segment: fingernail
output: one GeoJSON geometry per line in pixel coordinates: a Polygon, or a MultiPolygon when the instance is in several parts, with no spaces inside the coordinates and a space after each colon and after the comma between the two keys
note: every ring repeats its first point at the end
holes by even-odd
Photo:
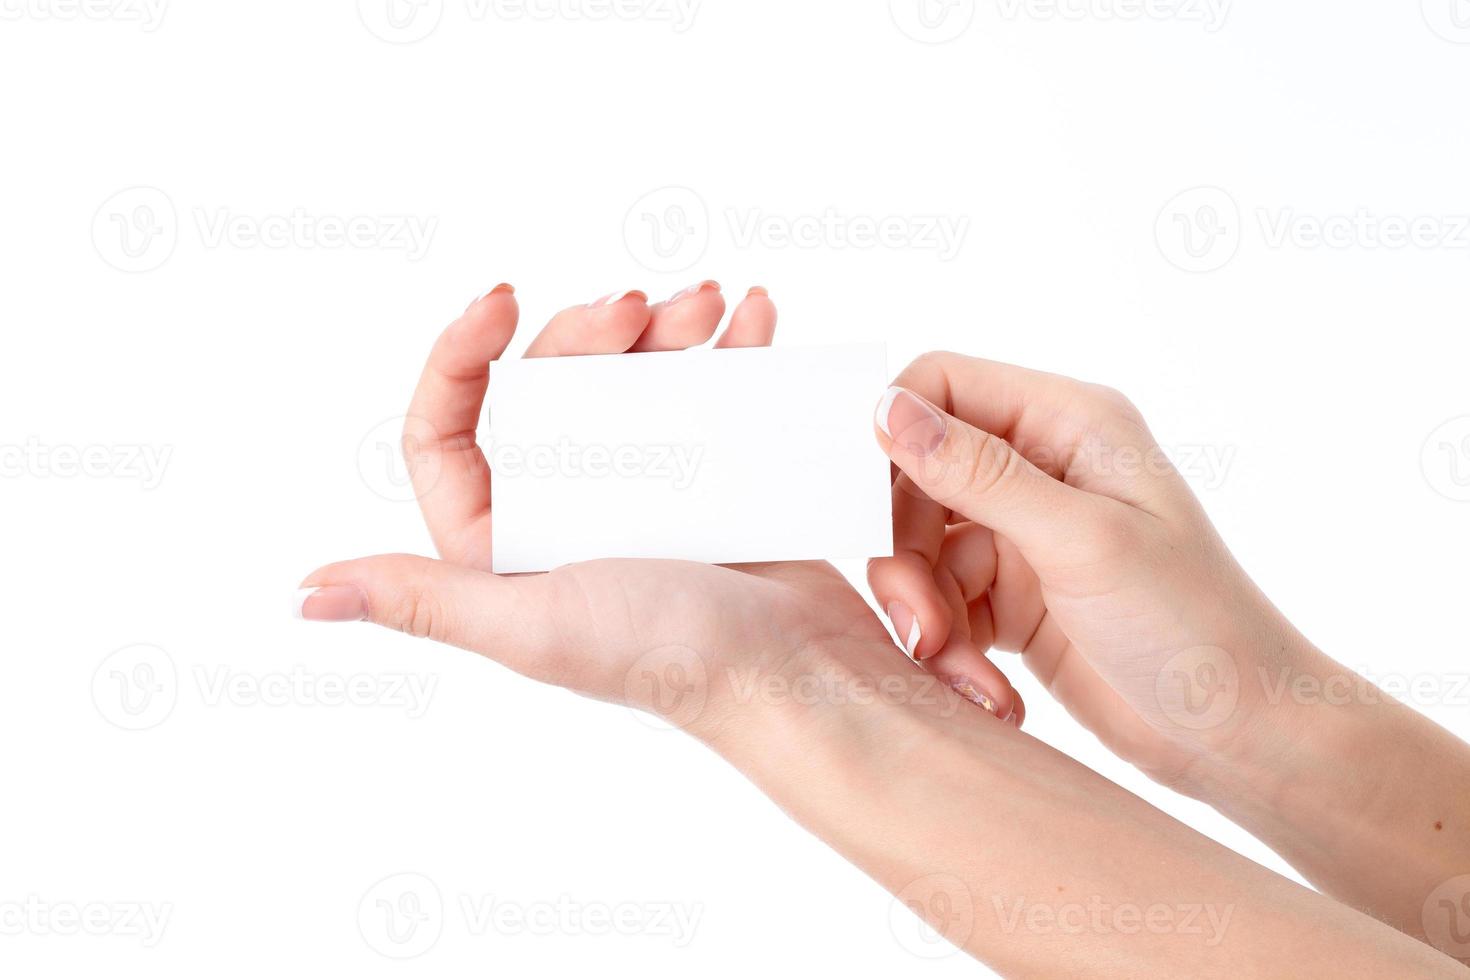
{"type": "Polygon", "coordinates": [[[323,622],[343,622],[360,621],[366,618],[366,599],[361,590],[353,586],[324,586],[297,590],[295,597],[295,616],[303,620],[323,622]]]}
{"type": "Polygon", "coordinates": [[[467,305],[466,311],[484,298],[497,293],[507,293],[514,294],[515,290],[511,284],[505,283],[500,283],[488,291],[478,295],[467,305]]]}
{"type": "Polygon", "coordinates": [[[757,285],[750,288],[746,296],[760,296],[767,297],[769,296],[769,292],[766,287],[757,285]]]}
{"type": "Polygon", "coordinates": [[[639,290],[628,290],[618,293],[608,294],[586,305],[590,309],[614,305],[628,297],[636,297],[645,303],[648,298],[646,294],[639,290]]]}
{"type": "Polygon", "coordinates": [[[996,714],[996,702],[987,694],[976,686],[970,679],[963,677],[950,678],[949,685],[956,693],[992,714],[996,714]]]}
{"type": "Polygon", "coordinates": [[[922,635],[918,619],[907,605],[899,601],[894,601],[887,606],[887,615],[903,645],[906,653],[911,657],[915,657],[915,651],[922,635]]]}
{"type": "Polygon", "coordinates": [[[875,419],[878,427],[898,445],[912,454],[923,457],[931,455],[943,441],[946,429],[945,419],[921,399],[902,387],[889,387],[878,406],[875,419]]]}
{"type": "Polygon", "coordinates": [[[672,305],[686,298],[707,290],[719,291],[721,288],[718,282],[711,280],[707,280],[685,288],[677,292],[666,301],[665,305],[672,305]]]}

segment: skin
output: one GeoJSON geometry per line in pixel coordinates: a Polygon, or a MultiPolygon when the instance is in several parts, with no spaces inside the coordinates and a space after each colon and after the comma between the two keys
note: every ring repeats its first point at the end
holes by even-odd
{"type": "Polygon", "coordinates": [[[1458,957],[1470,957],[1470,879],[1455,881],[1470,869],[1470,747],[1391,698],[1311,645],[1265,597],[1236,562],[1130,402],[1110,388],[944,352],[922,357],[899,375],[890,432],[877,435],[902,473],[895,483],[896,555],[870,563],[870,582],[880,603],[902,602],[923,624],[917,654],[932,671],[998,678],[984,654],[991,648],[1016,651],[1049,691],[1110,748],[1160,782],[1211,804],[1265,841],[1324,891],[1458,957]]]}
{"type": "MultiPolygon", "coordinates": [[[[1307,864],[1349,839],[1375,858],[1332,884],[1348,899],[1405,928],[1391,873],[1366,870],[1402,841],[1392,834],[1400,800],[1383,798],[1357,822],[1320,820],[1332,801],[1313,805],[1273,783],[1276,760],[1300,778],[1353,743],[1355,728],[1279,721],[1240,683],[1230,712],[1201,729],[1189,699],[1154,681],[1200,644],[1305,670],[1323,668],[1233,564],[1176,475],[1141,481],[1116,467],[1078,467],[1079,445],[1147,445],[1147,429],[1117,396],[1062,380],[945,355],[921,359],[898,380],[929,399],[899,398],[874,429],[902,475],[895,481],[896,556],[870,568],[882,604],[901,603],[922,625],[918,663],[903,654],[866,601],[826,562],[719,567],[685,562],[610,560],[571,565],[540,576],[496,576],[490,572],[491,477],[475,435],[493,361],[507,349],[520,316],[513,289],[499,287],[472,303],[435,343],[410,410],[404,444],[422,510],[441,559],[392,554],[327,565],[306,578],[305,618],[367,621],[483,653],[532,678],[659,713],[731,761],[798,820],[873,876],[949,940],[1007,975],[1294,976],[1305,962],[1339,976],[1453,976],[1455,961],[1355,910],[1288,881],[1215,844],[1019,730],[1025,708],[985,652],[1014,645],[1072,711],[1122,754],[1176,787],[1230,796],[1240,818],[1307,864]],[[1014,454],[1044,445],[1060,453],[1039,467],[1014,454]],[[1301,740],[1319,728],[1339,734],[1320,743],[1301,740]]],[[[528,345],[527,357],[679,348],[709,340],[726,310],[720,288],[704,282],[656,305],[634,291],[561,311],[528,345]]],[[[763,346],[775,332],[776,308],[759,288],[738,303],[717,346],[763,346]]],[[[1314,775],[1325,792],[1350,794],[1351,772],[1314,775]]],[[[1409,851],[1416,875],[1450,867],[1409,851]]],[[[1432,730],[1412,728],[1433,749],[1447,748],[1432,730]]]]}

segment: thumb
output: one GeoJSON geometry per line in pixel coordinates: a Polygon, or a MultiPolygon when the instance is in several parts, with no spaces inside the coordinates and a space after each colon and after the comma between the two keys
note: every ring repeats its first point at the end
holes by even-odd
{"type": "Polygon", "coordinates": [[[545,607],[541,576],[511,578],[415,555],[384,555],[336,563],[322,567],[306,578],[297,594],[298,617],[315,621],[368,621],[418,637],[424,637],[486,655],[523,674],[552,682],[558,645],[548,616],[538,615],[545,607]]]}
{"type": "Polygon", "coordinates": [[[880,401],[875,418],[879,442],[891,459],[926,496],[956,512],[1011,539],[1033,561],[1058,542],[1060,534],[1077,535],[1096,525],[1099,509],[1096,497],[1048,476],[1016,451],[1005,439],[965,423],[905,388],[890,387],[880,401]]]}

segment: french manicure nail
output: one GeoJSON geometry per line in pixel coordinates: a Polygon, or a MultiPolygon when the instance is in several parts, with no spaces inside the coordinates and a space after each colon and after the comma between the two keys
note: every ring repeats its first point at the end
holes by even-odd
{"type": "Polygon", "coordinates": [[[949,685],[956,693],[992,714],[996,714],[996,703],[990,696],[976,686],[970,679],[963,677],[950,678],[949,685]]]}
{"type": "Polygon", "coordinates": [[[296,617],[304,620],[322,622],[342,622],[361,621],[367,617],[366,597],[358,587],[338,585],[299,589],[295,596],[294,611],[296,617]]]}
{"type": "Polygon", "coordinates": [[[515,290],[511,284],[507,283],[500,283],[490,290],[478,295],[467,305],[466,310],[472,307],[482,300],[493,294],[500,293],[507,293],[514,294],[515,290]]]}
{"type": "Polygon", "coordinates": [[[894,386],[887,389],[877,408],[875,420],[879,428],[900,447],[916,456],[927,457],[937,450],[945,437],[946,421],[928,404],[904,388],[894,386]]]}
{"type": "Polygon", "coordinates": [[[915,651],[922,635],[918,619],[907,605],[899,601],[894,601],[887,606],[887,615],[903,645],[906,653],[911,657],[915,657],[915,651]]]}
{"type": "Polygon", "coordinates": [[[646,294],[639,290],[627,290],[617,293],[609,294],[587,304],[588,309],[599,308],[614,305],[628,297],[636,297],[645,303],[648,298],[646,294]]]}
{"type": "Polygon", "coordinates": [[[706,280],[678,291],[665,302],[666,306],[676,303],[686,298],[707,290],[719,291],[721,287],[718,282],[711,280],[706,280]]]}

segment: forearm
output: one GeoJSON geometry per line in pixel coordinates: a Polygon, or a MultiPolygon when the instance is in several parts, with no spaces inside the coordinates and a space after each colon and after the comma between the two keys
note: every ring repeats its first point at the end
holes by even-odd
{"type": "Polygon", "coordinates": [[[799,821],[911,906],[936,912],[935,929],[1005,975],[1299,976],[1303,964],[1340,976],[1453,976],[1459,972],[1453,961],[1352,910],[1281,878],[1195,833],[1067,757],[966,705],[869,705],[745,706],[726,720],[711,743],[799,821]]]}
{"type": "Polygon", "coordinates": [[[1241,679],[1243,684],[1259,684],[1267,717],[1253,727],[1260,733],[1231,755],[1201,766],[1185,790],[1215,807],[1270,845],[1324,891],[1462,959],[1470,957],[1470,878],[1454,881],[1470,872],[1470,747],[1304,642],[1288,668],[1241,679]]]}

